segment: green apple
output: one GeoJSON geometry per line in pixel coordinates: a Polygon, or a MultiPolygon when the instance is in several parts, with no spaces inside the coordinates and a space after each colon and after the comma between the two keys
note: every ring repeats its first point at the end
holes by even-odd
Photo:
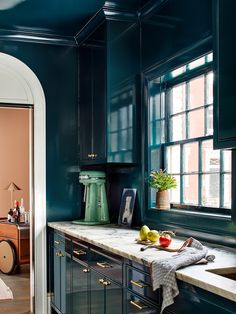
{"type": "Polygon", "coordinates": [[[142,240],[147,240],[147,235],[150,230],[148,227],[149,226],[144,225],[140,230],[139,235],[141,240],[144,241],[142,240]]]}
{"type": "Polygon", "coordinates": [[[150,240],[152,242],[157,242],[159,238],[159,232],[156,230],[150,230],[147,235],[147,240],[150,240]]]}

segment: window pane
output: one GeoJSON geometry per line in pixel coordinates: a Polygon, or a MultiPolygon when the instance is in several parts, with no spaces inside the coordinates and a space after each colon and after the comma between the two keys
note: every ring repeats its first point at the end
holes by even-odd
{"type": "Polygon", "coordinates": [[[194,138],[204,136],[204,109],[197,109],[199,110],[195,110],[188,113],[188,130],[189,138],[194,138]]]}
{"type": "Polygon", "coordinates": [[[225,174],[224,177],[224,204],[223,206],[227,208],[231,208],[231,175],[227,174],[225,174]]]}
{"type": "Polygon", "coordinates": [[[183,178],[183,198],[184,196],[183,202],[186,204],[190,204],[197,205],[198,203],[198,175],[184,175],[183,178]]]}
{"type": "Polygon", "coordinates": [[[176,180],[177,184],[177,188],[173,189],[170,189],[170,202],[173,203],[180,203],[180,177],[179,175],[175,175],[176,180]]]}
{"type": "Polygon", "coordinates": [[[223,164],[224,164],[223,171],[227,171],[231,172],[231,159],[232,155],[231,151],[223,151],[223,159],[224,157],[223,164]]]}
{"type": "Polygon", "coordinates": [[[173,78],[178,76],[182,74],[186,71],[186,66],[182,66],[182,67],[176,69],[171,72],[171,74],[173,78]]]}
{"type": "Polygon", "coordinates": [[[220,151],[218,150],[213,150],[213,140],[202,141],[202,171],[205,172],[219,171],[220,169],[220,151]]]}
{"type": "Polygon", "coordinates": [[[213,135],[213,107],[212,105],[210,106],[206,109],[206,125],[207,123],[206,128],[206,135],[213,135]]]}
{"type": "Polygon", "coordinates": [[[167,164],[167,172],[170,173],[180,173],[180,145],[172,145],[174,146],[169,146],[166,148],[167,164]]]}
{"type": "Polygon", "coordinates": [[[111,132],[113,131],[117,131],[118,129],[118,111],[114,111],[111,113],[110,124],[110,128],[111,132]]]}
{"type": "Polygon", "coordinates": [[[188,68],[191,70],[195,68],[204,64],[205,62],[205,57],[202,57],[196,60],[191,62],[190,61],[188,68]]]}
{"type": "Polygon", "coordinates": [[[174,117],[170,118],[170,141],[175,141],[182,140],[186,138],[185,123],[186,116],[185,114],[181,114],[174,117]]]}
{"type": "Polygon", "coordinates": [[[189,101],[188,108],[190,109],[205,105],[204,104],[204,77],[203,75],[201,76],[190,80],[189,85],[189,101]]]}
{"type": "Polygon", "coordinates": [[[206,175],[202,175],[202,205],[204,206],[215,207],[219,207],[219,198],[220,192],[219,187],[220,189],[219,182],[220,174],[207,174],[206,175]]]}
{"type": "Polygon", "coordinates": [[[173,114],[184,111],[185,110],[186,96],[186,84],[184,83],[174,87],[170,90],[169,96],[170,98],[170,113],[173,114]]]}
{"type": "Polygon", "coordinates": [[[150,124],[150,137],[149,141],[151,146],[154,145],[156,145],[165,142],[165,133],[164,120],[157,120],[159,121],[155,121],[151,123],[150,124]]]}
{"type": "Polygon", "coordinates": [[[209,104],[213,104],[213,72],[211,72],[207,74],[206,79],[206,103],[209,104]]]}
{"type": "Polygon", "coordinates": [[[189,143],[183,145],[184,161],[184,172],[197,172],[198,170],[198,143],[189,143]]]}
{"type": "Polygon", "coordinates": [[[209,62],[213,61],[213,53],[209,53],[207,56],[207,62],[209,62]]]}
{"type": "Polygon", "coordinates": [[[161,167],[161,149],[160,147],[158,148],[152,149],[150,153],[151,157],[150,164],[151,162],[150,166],[150,169],[155,170],[159,170],[161,167]]]}
{"type": "Polygon", "coordinates": [[[149,114],[149,118],[151,122],[152,121],[161,118],[161,103],[159,94],[154,96],[150,97],[149,114]]]}

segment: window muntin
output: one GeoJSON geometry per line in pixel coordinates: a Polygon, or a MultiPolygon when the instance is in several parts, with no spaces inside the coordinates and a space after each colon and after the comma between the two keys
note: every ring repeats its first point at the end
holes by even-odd
{"type": "MultiPolygon", "coordinates": [[[[213,150],[213,73],[211,68],[212,54],[209,54],[149,82],[149,94],[149,170],[163,168],[175,176],[178,183],[178,188],[170,190],[170,199],[172,204],[181,205],[188,205],[200,207],[213,207],[218,208],[220,207],[231,208],[231,154],[229,151],[217,150],[213,150]]],[[[152,207],[155,202],[155,192],[151,188],[150,198],[152,207]]]]}

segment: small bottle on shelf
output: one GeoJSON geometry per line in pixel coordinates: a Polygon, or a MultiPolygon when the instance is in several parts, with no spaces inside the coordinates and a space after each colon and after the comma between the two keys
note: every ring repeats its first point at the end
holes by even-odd
{"type": "Polygon", "coordinates": [[[20,209],[20,222],[25,222],[25,213],[24,202],[23,198],[21,198],[20,209]]]}

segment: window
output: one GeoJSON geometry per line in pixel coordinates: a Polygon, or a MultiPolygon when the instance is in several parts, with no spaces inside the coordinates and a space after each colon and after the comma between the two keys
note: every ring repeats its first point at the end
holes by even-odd
{"type": "MultiPolygon", "coordinates": [[[[149,170],[165,169],[176,177],[178,185],[177,189],[170,190],[170,197],[172,205],[177,207],[187,205],[199,207],[231,208],[231,152],[222,150],[213,150],[213,80],[212,61],[213,57],[211,53],[171,71],[160,77],[155,78],[149,81],[149,96],[148,117],[149,139],[149,170]]],[[[151,188],[150,193],[151,206],[153,206],[155,201],[155,193],[151,188]]]]}

